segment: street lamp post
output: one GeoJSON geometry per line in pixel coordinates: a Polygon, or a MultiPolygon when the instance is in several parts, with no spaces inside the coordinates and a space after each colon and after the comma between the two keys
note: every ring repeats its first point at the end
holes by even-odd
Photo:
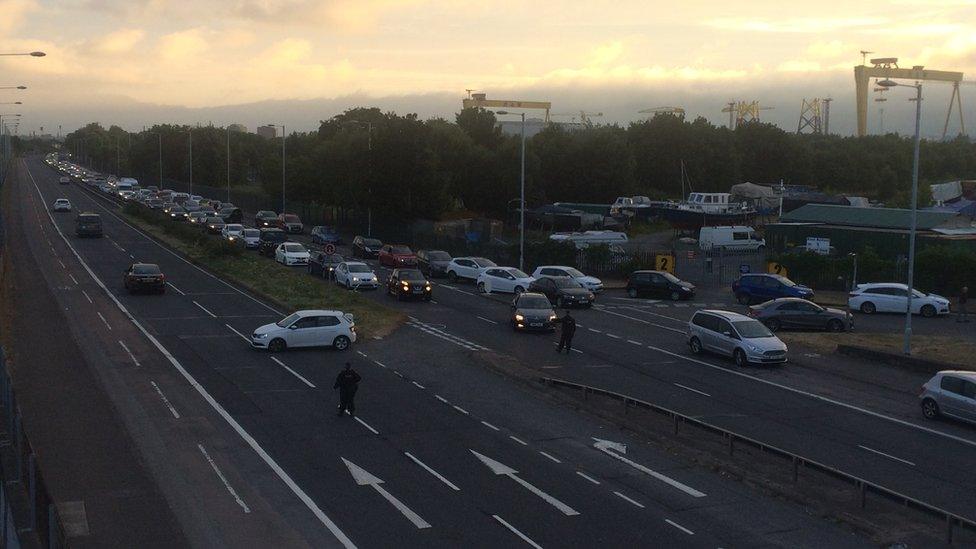
{"type": "Polygon", "coordinates": [[[524,246],[525,224],[525,113],[511,113],[507,111],[498,111],[498,115],[505,115],[512,114],[521,116],[521,145],[520,188],[520,218],[519,227],[520,231],[519,238],[519,269],[524,271],[524,246]]]}
{"type": "Polygon", "coordinates": [[[10,90],[14,89],[21,90],[26,90],[27,88],[28,87],[22,85],[20,86],[0,86],[0,90],[10,90]]]}
{"type": "Polygon", "coordinates": [[[18,113],[0,113],[0,147],[0,151],[2,158],[0,158],[0,181],[6,180],[7,166],[9,162],[12,150],[10,143],[10,135],[3,122],[4,117],[15,119],[19,118],[22,115],[18,113]],[[6,140],[4,141],[3,136],[6,135],[6,140]]]}
{"type": "Polygon", "coordinates": [[[189,187],[188,194],[192,195],[193,172],[192,157],[192,127],[187,130],[188,135],[189,159],[189,187]]]}
{"type": "Polygon", "coordinates": [[[158,139],[158,153],[159,185],[160,190],[164,189],[163,180],[162,149],[161,132],[146,132],[152,135],[156,135],[158,139]]]}
{"type": "Polygon", "coordinates": [[[371,237],[372,213],[371,203],[372,201],[372,190],[371,186],[372,182],[372,175],[371,171],[372,167],[372,150],[371,143],[372,123],[367,121],[349,120],[345,123],[356,124],[362,124],[367,126],[368,135],[369,173],[368,194],[370,202],[367,209],[368,217],[367,236],[371,237]]]}
{"type": "Polygon", "coordinates": [[[34,52],[16,53],[0,53],[0,56],[24,56],[43,57],[47,54],[43,53],[45,52],[35,51],[34,52]]]}
{"type": "Polygon", "coordinates": [[[226,143],[226,154],[227,176],[227,202],[231,202],[230,198],[231,176],[230,170],[231,166],[230,157],[230,138],[231,130],[229,124],[227,128],[226,143]]]}
{"type": "Polygon", "coordinates": [[[15,101],[17,102],[0,102],[0,105],[20,105],[23,103],[19,101],[15,101]]]}
{"type": "Polygon", "coordinates": [[[884,88],[901,87],[910,87],[916,89],[916,108],[914,142],[912,181],[910,235],[908,264],[907,291],[907,304],[905,321],[903,351],[905,355],[911,355],[911,344],[912,304],[914,289],[913,287],[917,218],[918,182],[920,139],[921,103],[922,99],[922,86],[919,82],[913,85],[899,84],[889,79],[885,79],[877,83],[884,88]]]}
{"type": "Polygon", "coordinates": [[[269,126],[276,127],[280,127],[282,131],[282,208],[281,213],[284,213],[286,208],[285,196],[286,174],[285,166],[286,158],[285,146],[286,134],[285,125],[268,124],[269,126]]]}

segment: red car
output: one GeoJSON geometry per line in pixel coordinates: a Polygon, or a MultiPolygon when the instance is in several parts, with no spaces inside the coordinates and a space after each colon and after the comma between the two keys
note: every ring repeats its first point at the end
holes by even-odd
{"type": "Polygon", "coordinates": [[[380,264],[386,266],[396,268],[408,266],[417,266],[417,257],[408,246],[400,245],[386,245],[382,246],[378,254],[378,259],[380,264]]]}
{"type": "Polygon", "coordinates": [[[297,215],[288,213],[282,213],[278,215],[276,222],[276,226],[287,233],[295,233],[299,234],[303,233],[304,228],[300,219],[297,215]]]}

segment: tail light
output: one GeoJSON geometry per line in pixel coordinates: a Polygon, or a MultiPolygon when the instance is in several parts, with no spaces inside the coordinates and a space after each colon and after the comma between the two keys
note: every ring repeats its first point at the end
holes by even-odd
{"type": "Polygon", "coordinates": [[[165,281],[166,279],[166,278],[165,274],[160,274],[160,280],[165,281]]]}

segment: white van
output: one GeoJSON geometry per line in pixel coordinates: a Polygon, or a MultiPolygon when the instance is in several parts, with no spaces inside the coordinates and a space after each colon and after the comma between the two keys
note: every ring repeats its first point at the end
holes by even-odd
{"type": "Polygon", "coordinates": [[[699,248],[704,251],[715,250],[756,250],[765,248],[766,244],[764,239],[751,227],[745,226],[715,226],[713,227],[701,227],[699,238],[699,248]]]}
{"type": "Polygon", "coordinates": [[[570,242],[574,244],[577,249],[583,249],[593,245],[620,245],[625,244],[628,240],[626,233],[606,230],[602,231],[595,231],[590,231],[566,233],[553,233],[549,238],[554,241],[561,242],[570,242]]]}

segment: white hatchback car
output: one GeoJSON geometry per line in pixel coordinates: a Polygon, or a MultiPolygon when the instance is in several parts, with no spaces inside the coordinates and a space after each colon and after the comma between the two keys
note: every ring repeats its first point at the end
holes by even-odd
{"type": "Polygon", "coordinates": [[[220,231],[223,238],[234,243],[237,239],[243,238],[245,226],[241,224],[228,224],[220,231]]]}
{"type": "Polygon", "coordinates": [[[541,266],[536,268],[532,275],[536,279],[544,277],[557,278],[570,278],[574,280],[589,291],[596,293],[602,292],[604,288],[602,281],[595,277],[585,275],[575,268],[566,266],[541,266]]]}
{"type": "Polygon", "coordinates": [[[349,261],[338,264],[334,271],[335,284],[344,286],[348,289],[354,289],[365,288],[376,289],[379,285],[378,278],[367,263],[349,261]]]}
{"type": "Polygon", "coordinates": [[[448,264],[445,270],[447,276],[450,281],[455,282],[461,279],[477,280],[484,270],[490,267],[496,267],[495,263],[488,259],[479,257],[454,257],[448,264]]]}
{"type": "Polygon", "coordinates": [[[535,281],[534,278],[516,268],[510,267],[491,267],[484,270],[477,279],[477,288],[483,293],[500,292],[520,294],[526,291],[531,283],[535,281]]]}
{"type": "MultiPolygon", "coordinates": [[[[858,284],[849,295],[848,305],[849,309],[859,311],[865,314],[871,314],[879,312],[905,313],[907,308],[907,285],[899,283],[871,283],[869,284],[858,284]]],[[[913,290],[912,299],[912,314],[920,314],[925,317],[934,317],[938,315],[947,315],[950,311],[950,304],[947,298],[934,294],[926,294],[917,290],[913,290]]]]}
{"type": "Polygon", "coordinates": [[[357,338],[353,316],[336,310],[300,310],[275,323],[264,325],[254,330],[251,337],[252,348],[265,349],[274,352],[280,352],[293,347],[312,347],[331,346],[338,350],[346,350],[357,338]]]}
{"type": "Polygon", "coordinates": [[[277,246],[275,253],[275,257],[276,261],[286,266],[297,265],[307,265],[309,261],[310,255],[306,248],[302,244],[294,242],[285,242],[277,246]]]}
{"type": "Polygon", "coordinates": [[[72,212],[72,206],[69,200],[64,198],[60,198],[55,200],[52,207],[52,211],[57,212],[72,212]]]}
{"type": "Polygon", "coordinates": [[[737,366],[744,367],[751,363],[760,364],[771,364],[786,363],[788,347],[780,340],[761,322],[738,313],[719,310],[700,310],[695,312],[688,324],[688,344],[692,352],[696,354],[707,351],[734,358],[737,366]]]}

